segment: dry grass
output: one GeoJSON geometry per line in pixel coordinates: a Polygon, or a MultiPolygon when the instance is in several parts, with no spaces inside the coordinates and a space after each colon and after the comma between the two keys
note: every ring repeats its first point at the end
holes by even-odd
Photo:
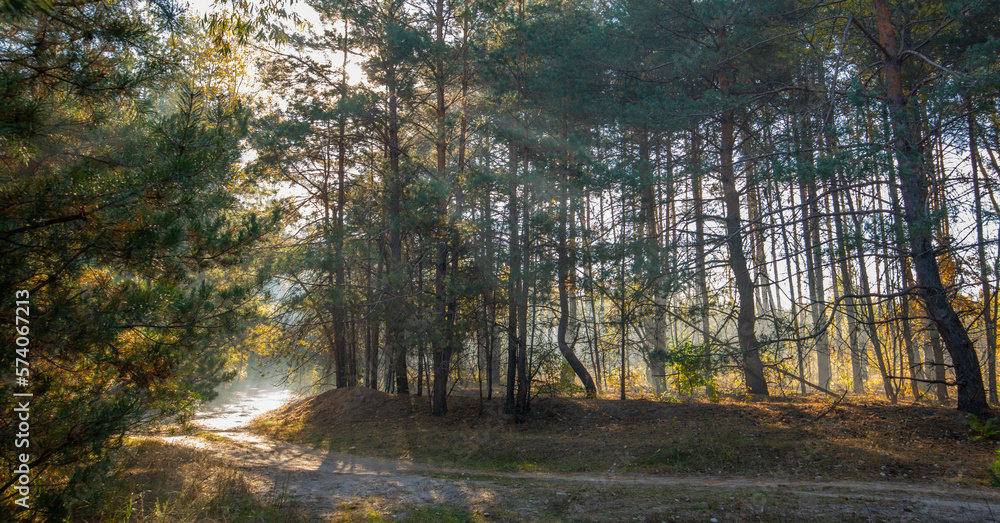
{"type": "Polygon", "coordinates": [[[526,470],[574,472],[698,473],[836,479],[884,479],[981,484],[987,482],[986,467],[993,458],[995,443],[972,440],[964,415],[950,408],[919,406],[893,406],[874,401],[842,403],[826,415],[830,400],[805,398],[746,401],[725,398],[718,404],[704,402],[670,403],[648,400],[535,399],[529,422],[516,426],[499,413],[500,401],[487,402],[482,413],[476,398],[453,396],[449,401],[450,414],[442,419],[430,415],[425,398],[398,397],[362,388],[335,390],[300,401],[256,420],[255,430],[282,439],[305,443],[330,450],[491,470],[526,470]]]}
{"type": "Polygon", "coordinates": [[[387,522],[412,523],[475,523],[489,521],[528,521],[525,519],[496,517],[501,513],[488,513],[487,517],[481,512],[472,511],[467,508],[446,505],[415,507],[409,507],[406,511],[390,515],[393,510],[390,506],[377,499],[364,499],[355,501],[344,502],[339,505],[336,514],[329,520],[333,523],[366,523],[387,522]]]}
{"type": "Polygon", "coordinates": [[[74,514],[73,520],[92,522],[142,522],[155,523],[203,521],[208,522],[243,522],[254,523],[303,521],[293,503],[289,502],[280,486],[275,486],[262,495],[254,481],[231,465],[203,451],[171,445],[153,440],[133,440],[124,450],[122,467],[103,494],[101,501],[74,514]]]}

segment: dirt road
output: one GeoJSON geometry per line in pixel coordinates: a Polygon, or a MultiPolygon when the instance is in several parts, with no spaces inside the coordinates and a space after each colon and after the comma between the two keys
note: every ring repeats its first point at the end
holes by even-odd
{"type": "Polygon", "coordinates": [[[169,444],[201,449],[231,461],[249,477],[261,492],[284,492],[312,518],[319,521],[368,517],[377,513],[389,518],[422,515],[424,521],[447,517],[453,519],[519,521],[786,521],[790,520],[873,521],[1000,521],[1000,491],[985,487],[898,482],[868,482],[689,475],[677,476],[575,473],[489,472],[430,466],[404,459],[390,460],[317,450],[261,437],[238,427],[215,428],[204,423],[198,436],[157,436],[169,444]]]}

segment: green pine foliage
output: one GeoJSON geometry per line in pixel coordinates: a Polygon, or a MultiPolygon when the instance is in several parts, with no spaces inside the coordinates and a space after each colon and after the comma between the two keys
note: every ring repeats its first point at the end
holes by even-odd
{"type": "Polygon", "coordinates": [[[690,396],[694,394],[696,390],[707,386],[711,389],[715,389],[715,378],[712,368],[712,362],[710,356],[706,354],[705,347],[700,345],[696,345],[686,342],[670,348],[666,353],[665,360],[672,365],[674,372],[674,380],[676,388],[681,394],[690,396]]]}
{"type": "Polygon", "coordinates": [[[1000,487],[1000,449],[997,449],[995,453],[996,453],[996,459],[989,464],[987,470],[990,477],[990,481],[989,485],[993,487],[1000,487]]]}
{"type": "MultiPolygon", "coordinates": [[[[254,183],[238,167],[250,112],[231,95],[205,89],[206,80],[181,70],[179,58],[192,31],[171,2],[105,2],[100,0],[57,4],[41,2],[11,5],[0,16],[4,44],[0,86],[0,324],[13,327],[15,291],[30,292],[29,387],[4,379],[0,392],[7,406],[13,392],[32,392],[30,444],[33,512],[54,520],[64,519],[100,487],[110,451],[121,444],[125,432],[183,414],[214,394],[213,387],[232,376],[226,366],[228,349],[257,312],[264,276],[248,264],[253,249],[277,227],[278,209],[249,209],[240,194],[254,183]]],[[[7,444],[0,451],[3,511],[12,510],[14,492],[9,488],[16,450],[7,444]]],[[[0,355],[4,375],[14,368],[15,352],[5,349],[0,355]]],[[[1,422],[4,439],[12,441],[15,428],[10,417],[1,422]]],[[[4,328],[0,336],[3,347],[14,347],[13,328],[4,328]]]]}
{"type": "Polygon", "coordinates": [[[997,421],[997,418],[989,418],[985,420],[981,419],[973,413],[969,413],[968,417],[969,427],[975,434],[972,439],[975,441],[996,439],[998,433],[996,425],[997,421]]]}

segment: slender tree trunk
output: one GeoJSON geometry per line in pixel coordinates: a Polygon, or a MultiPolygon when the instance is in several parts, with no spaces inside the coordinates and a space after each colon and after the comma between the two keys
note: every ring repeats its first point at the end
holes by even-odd
{"type": "MultiPolygon", "coordinates": [[[[486,353],[487,383],[487,398],[492,399],[494,384],[499,382],[500,365],[498,361],[499,353],[496,341],[496,316],[497,312],[496,287],[498,283],[496,275],[496,266],[494,245],[493,206],[493,189],[491,183],[484,192],[482,210],[485,224],[485,230],[482,238],[485,254],[481,264],[484,268],[484,275],[487,284],[483,286],[482,295],[484,314],[484,320],[483,328],[487,329],[487,349],[486,353]]],[[[486,155],[486,171],[490,169],[490,155],[486,155]]],[[[486,149],[490,149],[490,144],[486,143],[486,149]]]]}
{"type": "Polygon", "coordinates": [[[436,102],[435,107],[436,124],[435,143],[438,183],[447,188],[442,191],[438,208],[439,224],[441,228],[437,242],[437,262],[435,268],[435,301],[437,321],[440,327],[438,335],[433,343],[431,356],[434,380],[432,393],[431,410],[433,415],[442,416],[447,413],[447,389],[453,346],[453,328],[450,319],[453,308],[446,287],[447,272],[449,265],[449,239],[451,235],[448,211],[451,195],[447,171],[447,139],[445,122],[447,115],[445,95],[444,56],[445,0],[436,0],[435,7],[436,44],[439,48],[434,68],[436,102]]]}
{"type": "MultiPolygon", "coordinates": [[[[529,199],[527,185],[522,185],[524,200],[519,206],[517,192],[518,186],[516,145],[512,142],[510,160],[509,210],[510,246],[509,316],[508,323],[508,377],[505,410],[514,416],[515,421],[522,422],[527,418],[528,405],[527,346],[527,283],[523,273],[528,267],[530,252],[526,247],[526,242],[518,232],[519,211],[523,211],[523,220],[520,226],[526,238],[527,232],[529,199]]],[[[524,64],[526,55],[524,36],[519,28],[516,38],[517,59],[519,64],[524,64]]],[[[516,70],[514,79],[521,96],[527,97],[523,70],[516,70]]],[[[525,13],[525,0],[518,0],[516,8],[520,27],[524,27],[525,13]]],[[[527,146],[522,148],[524,175],[528,175],[529,163],[527,146]]],[[[523,136],[528,137],[526,128],[523,136]]]]}
{"type": "MultiPolygon", "coordinates": [[[[346,325],[347,312],[344,306],[347,298],[345,293],[344,222],[346,199],[346,116],[341,114],[338,122],[337,139],[337,197],[336,220],[334,231],[335,253],[334,257],[335,273],[334,304],[333,319],[336,323],[334,333],[334,349],[337,361],[336,387],[340,388],[349,385],[345,362],[346,346],[346,325]]],[[[345,20],[345,31],[343,39],[343,66],[340,84],[340,98],[346,97],[346,66],[348,54],[348,28],[345,20]]],[[[353,375],[350,380],[350,385],[356,385],[353,375]]]]}
{"type": "Polygon", "coordinates": [[[650,160],[650,132],[645,126],[638,130],[639,145],[640,201],[641,222],[644,224],[646,249],[649,249],[651,298],[653,305],[652,318],[646,318],[646,337],[649,348],[648,359],[651,374],[653,378],[654,390],[657,396],[666,391],[665,368],[666,342],[666,325],[664,319],[665,303],[658,288],[662,272],[662,263],[660,255],[661,236],[657,214],[656,185],[650,160]],[[648,343],[651,337],[652,343],[648,343]]]}
{"type": "MultiPolygon", "coordinates": [[[[359,370],[359,347],[360,343],[358,329],[359,319],[355,313],[349,313],[350,348],[350,352],[348,360],[349,380],[349,386],[353,387],[358,385],[361,379],[361,373],[359,370]]],[[[350,279],[350,274],[347,278],[350,279]]]]}
{"type": "Polygon", "coordinates": [[[861,279],[862,303],[866,316],[864,324],[876,355],[877,366],[881,376],[885,393],[891,403],[896,404],[898,400],[898,393],[889,374],[882,343],[877,328],[877,319],[871,297],[872,293],[868,274],[864,248],[862,224],[855,210],[850,193],[844,193],[853,218],[855,247],[858,259],[858,273],[861,279]]]}
{"type": "Polygon", "coordinates": [[[993,292],[990,285],[985,246],[986,245],[983,227],[982,195],[980,185],[979,164],[975,120],[970,106],[968,118],[968,127],[970,151],[970,160],[972,172],[976,218],[977,250],[979,265],[979,271],[982,289],[982,320],[985,326],[986,342],[986,357],[987,379],[989,391],[989,400],[994,405],[998,404],[996,361],[996,326],[993,320],[992,311],[993,292]]]}
{"type": "Polygon", "coordinates": [[[818,209],[818,197],[815,179],[808,184],[808,191],[810,212],[812,244],[812,252],[807,252],[807,256],[812,256],[813,273],[810,278],[813,297],[812,311],[814,330],[816,337],[817,373],[817,384],[824,388],[829,389],[832,381],[832,372],[826,309],[824,275],[822,253],[822,245],[820,239],[820,221],[818,209]]]}
{"type": "Polygon", "coordinates": [[[947,377],[944,359],[944,351],[941,342],[941,337],[936,325],[932,321],[927,324],[928,336],[928,344],[930,348],[934,371],[934,377],[936,394],[938,402],[943,404],[947,402],[949,398],[947,386],[945,383],[947,377]]]}
{"type": "MultiPolygon", "coordinates": [[[[368,379],[367,386],[372,389],[378,390],[379,354],[379,342],[381,326],[381,322],[377,320],[370,320],[367,325],[367,348],[366,352],[367,356],[366,363],[368,379]]],[[[367,278],[369,289],[374,289],[374,283],[378,277],[373,277],[371,264],[367,264],[367,278]]],[[[380,276],[382,272],[382,265],[380,256],[374,274],[380,276]]],[[[374,290],[370,290],[368,297],[369,301],[374,301],[374,290]]]]}
{"type": "MultiPolygon", "coordinates": [[[[707,271],[704,203],[702,183],[701,154],[701,148],[700,137],[696,129],[691,129],[692,187],[694,205],[695,233],[695,250],[696,280],[699,308],[701,335],[701,340],[706,360],[706,378],[710,377],[713,371],[711,337],[709,319],[709,295],[707,281],[707,271]]],[[[713,396],[712,385],[706,385],[706,395],[713,396]]]]}
{"type": "MultiPolygon", "coordinates": [[[[799,303],[799,299],[803,297],[802,288],[802,273],[800,259],[798,252],[799,245],[790,242],[785,224],[784,212],[782,214],[782,233],[785,252],[786,269],[789,276],[790,310],[792,317],[792,328],[795,338],[796,357],[800,381],[800,393],[804,395],[807,393],[805,379],[807,379],[804,349],[799,318],[803,308],[799,303]],[[792,259],[796,265],[793,270],[792,259]],[[792,285],[793,276],[795,281],[792,285]]],[[[795,190],[789,190],[789,208],[795,209],[795,190]]],[[[797,240],[800,236],[797,225],[793,222],[792,226],[793,236],[797,240]]]]}
{"type": "Polygon", "coordinates": [[[836,216],[835,223],[838,242],[838,260],[840,269],[848,327],[848,331],[852,368],[852,389],[854,394],[864,394],[864,378],[863,367],[867,364],[863,354],[859,349],[857,320],[858,312],[854,296],[855,291],[848,261],[847,232],[844,227],[840,201],[842,196],[835,186],[833,197],[834,212],[836,216]]]}
{"type": "Polygon", "coordinates": [[[797,145],[800,168],[804,171],[799,182],[803,221],[808,290],[810,303],[809,308],[812,319],[812,336],[815,341],[815,350],[817,366],[817,384],[822,387],[828,389],[832,377],[830,363],[829,345],[826,324],[825,302],[822,263],[822,248],[820,242],[818,202],[812,152],[813,143],[809,138],[810,126],[809,119],[804,116],[795,131],[795,141],[797,145]]]}
{"type": "MultiPolygon", "coordinates": [[[[764,224],[764,219],[761,207],[761,195],[757,184],[753,182],[748,182],[747,187],[748,213],[748,222],[753,224],[749,236],[751,245],[754,245],[752,262],[755,270],[755,279],[758,292],[757,300],[761,311],[760,317],[773,318],[775,310],[773,295],[771,291],[772,287],[767,270],[767,260],[765,255],[764,224]]],[[[751,171],[748,167],[746,176],[750,176],[751,171]]]]}
{"type": "MultiPolygon", "coordinates": [[[[904,294],[900,299],[902,330],[903,339],[909,367],[909,374],[911,377],[911,391],[914,401],[919,401],[921,396],[920,386],[918,380],[924,379],[923,367],[919,359],[915,342],[914,344],[910,313],[910,295],[904,294]]],[[[904,277],[904,285],[908,287],[912,282],[912,278],[904,277]]],[[[909,272],[909,266],[905,267],[907,275],[909,272]]]]}
{"type": "MultiPolygon", "coordinates": [[[[740,212],[740,201],[734,178],[733,162],[734,132],[734,115],[732,110],[723,112],[721,124],[720,178],[725,206],[725,219],[729,250],[729,263],[735,279],[739,302],[737,325],[741,357],[747,389],[751,394],[768,395],[768,390],[764,375],[764,369],[759,352],[759,345],[755,331],[756,314],[754,305],[755,294],[744,251],[740,212]]],[[[723,91],[728,87],[728,82],[724,81],[725,85],[723,91]]]]}
{"type": "Polygon", "coordinates": [[[415,396],[419,397],[423,397],[424,369],[424,350],[422,346],[418,348],[417,359],[417,369],[416,382],[417,388],[415,396]]]}
{"type": "Polygon", "coordinates": [[[509,174],[510,178],[508,192],[508,223],[510,254],[509,259],[507,338],[507,366],[505,408],[506,413],[518,416],[515,400],[515,393],[517,381],[518,340],[519,296],[521,285],[521,260],[519,230],[519,211],[517,189],[517,171],[518,167],[517,146],[512,142],[509,147],[509,174]]]}
{"type": "MultiPolygon", "coordinates": [[[[527,318],[529,301],[529,278],[534,278],[530,272],[532,251],[529,240],[528,229],[532,204],[532,194],[528,186],[525,186],[521,210],[521,231],[521,253],[522,259],[521,264],[522,276],[520,280],[521,287],[519,293],[519,329],[517,359],[517,389],[515,411],[515,420],[524,421],[530,409],[530,378],[528,374],[528,324],[527,318]]],[[[526,177],[530,171],[529,151],[526,147],[522,156],[523,168],[526,177]]],[[[536,324],[533,320],[531,324],[533,333],[536,324]]]]}
{"type": "MultiPolygon", "coordinates": [[[[907,292],[902,295],[900,299],[902,330],[911,380],[911,391],[915,401],[919,401],[920,393],[920,388],[917,380],[923,376],[923,369],[918,360],[917,349],[913,341],[910,313],[910,294],[907,292]]],[[[890,166],[889,173],[890,201],[894,222],[893,228],[896,248],[902,253],[906,245],[904,228],[902,223],[903,213],[901,209],[899,191],[895,169],[890,166]]],[[[900,260],[904,288],[911,288],[913,281],[909,259],[903,256],[900,260]]]]}
{"type": "MultiPolygon", "coordinates": [[[[590,355],[593,367],[595,371],[595,385],[599,394],[603,393],[603,384],[604,374],[602,369],[599,351],[600,339],[600,332],[596,307],[597,298],[595,294],[593,284],[594,278],[592,258],[588,256],[584,267],[587,284],[585,288],[588,295],[588,300],[590,307],[590,323],[592,327],[590,337],[591,344],[590,351],[590,355]]],[[[589,223],[589,217],[590,213],[586,212],[585,220],[589,223]]],[[[589,210],[589,198],[586,198],[586,209],[589,210]]]]}
{"type": "Polygon", "coordinates": [[[400,118],[398,114],[397,75],[395,65],[390,59],[386,72],[388,91],[388,146],[389,172],[387,178],[389,237],[389,253],[388,274],[390,294],[390,301],[386,332],[386,348],[392,355],[394,367],[395,389],[396,394],[409,394],[405,337],[403,321],[404,316],[403,289],[405,279],[402,248],[403,240],[403,228],[401,212],[405,182],[400,167],[401,155],[399,137],[400,118]]]}
{"type": "MultiPolygon", "coordinates": [[[[570,197],[569,184],[569,159],[567,158],[563,169],[559,191],[560,195],[557,258],[557,285],[560,307],[557,331],[557,343],[561,353],[584,386],[587,398],[596,398],[597,391],[593,378],[577,357],[574,350],[576,339],[571,344],[567,342],[566,337],[569,326],[571,315],[569,299],[569,289],[571,282],[571,272],[575,270],[571,265],[570,249],[567,239],[567,231],[570,219],[568,201],[570,197]]],[[[564,140],[568,134],[564,132],[564,140]]]]}
{"type": "MultiPolygon", "coordinates": [[[[626,252],[623,247],[621,258],[619,261],[619,287],[620,301],[618,302],[619,314],[620,352],[620,400],[626,400],[627,366],[628,366],[627,357],[627,301],[625,281],[626,252]]],[[[622,187],[621,210],[619,217],[621,228],[620,235],[618,239],[619,243],[624,245],[626,234],[625,189],[623,180],[622,187]]]]}

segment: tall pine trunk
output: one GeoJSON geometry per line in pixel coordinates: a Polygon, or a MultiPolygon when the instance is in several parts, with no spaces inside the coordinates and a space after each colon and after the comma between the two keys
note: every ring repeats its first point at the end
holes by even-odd
{"type": "Polygon", "coordinates": [[[927,213],[928,191],[928,177],[924,169],[920,147],[922,141],[918,135],[920,124],[912,106],[907,106],[907,99],[903,91],[901,70],[902,56],[897,50],[898,37],[892,19],[888,0],[874,0],[874,12],[879,42],[882,50],[886,96],[893,135],[892,146],[895,152],[903,199],[905,219],[909,234],[911,255],[918,282],[918,288],[929,316],[936,326],[952,359],[955,370],[959,410],[982,416],[990,414],[977,355],[967,331],[951,304],[942,283],[933,236],[932,218],[927,213]]]}
{"type": "Polygon", "coordinates": [[[386,68],[386,81],[388,88],[388,149],[389,171],[386,176],[388,201],[387,210],[389,226],[389,259],[387,265],[388,288],[390,293],[389,312],[386,321],[386,349],[392,357],[395,382],[395,393],[400,394],[410,394],[407,376],[407,348],[405,343],[404,322],[405,308],[403,302],[405,271],[403,260],[403,228],[401,212],[405,182],[400,167],[401,156],[400,143],[400,120],[398,112],[399,99],[397,92],[397,71],[394,63],[390,60],[386,68]]]}
{"type": "Polygon", "coordinates": [[[437,261],[435,267],[435,296],[436,322],[439,326],[438,334],[433,342],[431,355],[433,375],[431,410],[433,415],[441,416],[447,414],[447,388],[452,356],[454,331],[451,319],[453,315],[454,307],[447,289],[447,273],[449,266],[449,254],[457,260],[457,253],[452,253],[448,243],[451,236],[451,225],[449,220],[448,209],[451,198],[450,183],[447,183],[447,141],[445,120],[447,116],[447,109],[445,97],[444,56],[445,0],[435,0],[435,18],[437,57],[434,66],[435,96],[435,143],[437,180],[443,188],[438,206],[439,226],[437,245],[437,261]]]}
{"type": "MultiPolygon", "coordinates": [[[[711,336],[709,318],[709,297],[707,281],[707,271],[704,204],[701,162],[701,144],[697,129],[692,129],[690,138],[692,173],[692,185],[695,226],[695,250],[696,282],[699,308],[701,339],[706,360],[706,379],[712,374],[712,350],[710,342],[711,336]]],[[[713,392],[710,384],[706,388],[706,394],[711,396],[713,392]]]]}
{"type": "Polygon", "coordinates": [[[651,300],[653,304],[652,318],[646,318],[646,339],[652,338],[648,359],[650,369],[653,379],[654,391],[657,396],[666,391],[665,369],[666,341],[666,325],[664,319],[665,303],[658,288],[662,277],[662,263],[660,253],[661,237],[659,223],[657,219],[657,201],[656,188],[650,156],[650,132],[645,126],[638,130],[639,151],[640,195],[640,205],[641,221],[645,230],[645,247],[649,252],[649,266],[651,292],[651,300]]]}
{"type": "MultiPolygon", "coordinates": [[[[337,136],[337,174],[338,178],[336,220],[334,232],[335,252],[335,306],[332,319],[336,322],[334,336],[334,350],[337,362],[336,386],[339,388],[356,384],[357,375],[353,373],[348,377],[346,361],[346,351],[347,311],[344,305],[347,299],[345,286],[346,282],[344,252],[344,240],[345,236],[344,223],[346,199],[346,118],[343,114],[339,117],[337,136]]],[[[346,69],[348,57],[348,28],[345,20],[345,31],[343,39],[343,60],[340,83],[340,98],[345,98],[347,94],[347,86],[346,69]]]]}
{"type": "Polygon", "coordinates": [[[741,222],[739,193],[736,187],[733,165],[734,138],[734,114],[732,110],[723,111],[721,122],[720,163],[720,177],[725,207],[725,220],[729,251],[729,264],[735,279],[739,305],[737,325],[740,354],[747,390],[752,394],[767,395],[768,391],[764,373],[764,368],[759,352],[759,344],[755,331],[756,316],[755,309],[755,293],[743,246],[743,236],[741,222]]]}
{"type": "Polygon", "coordinates": [[[895,387],[893,380],[889,373],[882,342],[878,332],[877,319],[872,301],[872,292],[867,267],[863,236],[863,225],[855,210],[856,210],[849,192],[844,195],[854,222],[854,241],[858,262],[858,272],[861,281],[862,301],[864,316],[864,322],[870,342],[875,353],[877,366],[881,376],[885,393],[888,399],[894,404],[898,402],[898,392],[895,387]]]}
{"type": "Polygon", "coordinates": [[[970,160],[972,172],[974,193],[979,270],[982,289],[982,320],[985,326],[986,340],[986,364],[990,403],[998,404],[996,362],[996,329],[992,312],[993,292],[990,285],[983,227],[982,195],[980,185],[980,174],[978,168],[979,163],[975,119],[970,107],[968,118],[968,126],[970,153],[970,160]]]}
{"type": "MultiPolygon", "coordinates": [[[[593,378],[577,357],[574,350],[576,339],[570,344],[566,340],[572,314],[569,297],[569,289],[572,279],[571,273],[576,269],[571,266],[572,260],[568,243],[567,232],[570,227],[569,204],[570,193],[569,188],[569,161],[567,157],[564,165],[560,182],[559,197],[560,195],[557,256],[557,285],[560,308],[557,331],[557,342],[559,350],[583,385],[588,398],[596,398],[597,392],[593,378]]],[[[568,135],[564,130],[564,140],[568,135]]]]}
{"type": "Polygon", "coordinates": [[[838,241],[838,261],[843,289],[845,314],[848,325],[849,348],[851,353],[852,375],[852,391],[856,394],[864,394],[864,369],[867,364],[864,355],[859,346],[857,318],[859,313],[857,309],[852,275],[849,269],[848,258],[847,232],[843,223],[844,217],[841,211],[841,195],[836,185],[833,191],[833,202],[835,217],[835,224],[838,241]]]}

